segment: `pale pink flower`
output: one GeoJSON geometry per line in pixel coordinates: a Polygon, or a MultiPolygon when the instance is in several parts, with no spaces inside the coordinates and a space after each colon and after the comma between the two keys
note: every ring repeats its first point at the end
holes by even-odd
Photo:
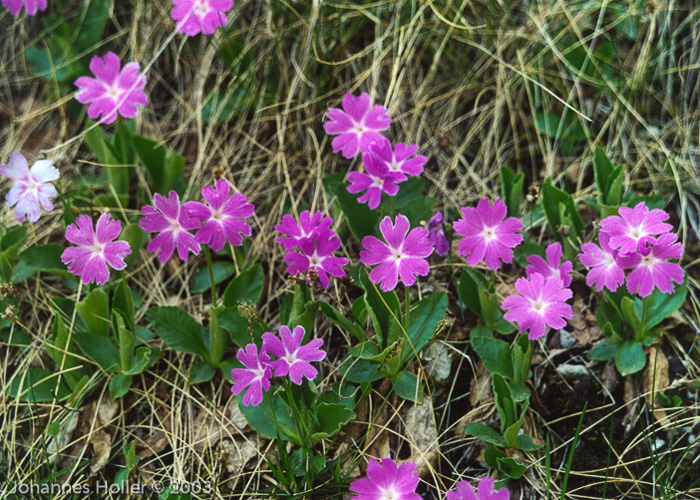
{"type": "Polygon", "coordinates": [[[201,224],[197,219],[192,217],[181,208],[178,194],[172,189],[167,198],[157,193],[154,196],[154,206],[148,205],[143,206],[141,210],[144,217],[139,220],[140,227],[147,233],[160,233],[147,245],[147,251],[152,252],[159,251],[158,260],[164,264],[172,255],[176,246],[179,258],[186,261],[190,251],[197,255],[200,250],[200,246],[195,237],[188,231],[200,228],[201,224]]]}
{"type": "Polygon", "coordinates": [[[669,232],[673,228],[670,224],[663,222],[669,218],[669,214],[662,209],[654,209],[650,211],[644,202],[639,202],[634,209],[626,207],[619,207],[619,216],[610,216],[600,221],[601,231],[607,233],[610,237],[609,243],[611,248],[619,249],[621,253],[632,253],[641,248],[648,243],[656,242],[655,236],[669,232]]]}
{"type": "Polygon", "coordinates": [[[582,264],[590,269],[586,278],[586,283],[590,288],[596,283],[596,288],[599,292],[605,287],[614,292],[621,285],[625,283],[625,277],[624,268],[635,267],[640,259],[639,253],[624,254],[620,254],[619,250],[611,249],[609,243],[609,237],[607,233],[599,232],[599,239],[600,247],[594,243],[584,243],[581,247],[582,252],[579,255],[579,259],[582,264]]]}
{"type": "Polygon", "coordinates": [[[367,173],[359,172],[351,172],[348,176],[349,185],[347,191],[354,194],[363,191],[367,191],[356,200],[360,203],[368,202],[368,207],[373,210],[380,205],[382,191],[390,196],[396,195],[400,189],[397,184],[406,180],[406,176],[399,172],[390,172],[385,164],[373,155],[363,154],[363,163],[367,173]]]}
{"type": "Polygon", "coordinates": [[[303,242],[309,240],[313,241],[316,238],[331,237],[335,236],[335,232],[329,228],[333,224],[333,219],[328,216],[324,217],[322,211],[317,211],[312,216],[309,210],[305,210],[299,216],[299,223],[297,223],[292,215],[288,214],[282,215],[281,224],[275,226],[275,230],[289,237],[275,237],[276,242],[282,244],[286,250],[291,250],[297,247],[303,242]]]}
{"type": "Polygon", "coordinates": [[[225,245],[227,240],[231,246],[240,246],[243,242],[243,236],[251,236],[251,228],[249,224],[242,220],[252,216],[254,212],[254,205],[249,203],[245,195],[235,193],[229,198],[231,187],[226,179],[218,179],[215,187],[204,186],[201,193],[208,205],[199,202],[191,201],[183,204],[183,210],[190,216],[204,224],[197,233],[196,239],[199,244],[208,244],[213,251],[220,251],[225,245]]]}
{"type": "Polygon", "coordinates": [[[528,329],[530,330],[528,338],[534,340],[545,335],[547,325],[559,331],[567,325],[564,318],[571,319],[573,316],[572,307],[564,302],[573,296],[570,289],[564,287],[562,281],[556,278],[547,280],[541,274],[535,273],[530,279],[520,278],[515,282],[515,288],[520,295],[515,294],[507,297],[502,304],[502,308],[507,311],[503,317],[508,321],[514,321],[518,323],[521,333],[528,329]]]}
{"type": "MultiPolygon", "coordinates": [[[[384,138],[383,139],[371,145],[369,155],[373,156],[387,167],[389,172],[413,176],[419,176],[424,170],[423,165],[427,162],[427,158],[423,154],[410,158],[418,152],[418,145],[408,145],[404,143],[397,143],[393,148],[391,143],[388,139],[384,138]]],[[[363,156],[363,163],[365,161],[363,156]]]]}
{"type": "Polygon", "coordinates": [[[145,106],[147,102],[147,96],[142,90],[146,84],[146,76],[140,72],[140,64],[133,62],[127,63],[121,70],[121,62],[118,56],[112,52],[108,52],[104,57],[94,56],[90,63],[90,69],[97,78],[83,76],[77,79],[74,84],[80,89],[75,96],[80,103],[89,104],[87,112],[89,118],[96,119],[101,116],[100,121],[105,124],[113,123],[117,118],[118,114],[125,118],[134,118],[139,112],[137,105],[145,106]]]}
{"type": "Polygon", "coordinates": [[[397,213],[394,226],[390,217],[384,217],[379,226],[386,243],[373,236],[367,236],[363,238],[362,243],[365,250],[360,252],[361,262],[366,265],[371,266],[378,265],[370,273],[370,279],[384,291],[393,290],[397,285],[399,276],[406,287],[414,284],[417,276],[426,276],[429,271],[429,264],[427,259],[433,251],[434,247],[428,237],[428,232],[425,228],[417,227],[408,232],[410,228],[409,218],[397,213]]]}
{"type": "Polygon", "coordinates": [[[222,27],[226,25],[227,19],[225,12],[229,11],[233,5],[233,0],[174,0],[173,7],[170,14],[172,19],[177,21],[177,31],[192,36],[202,33],[208,35],[213,34],[217,28],[222,27]]]}
{"type": "Polygon", "coordinates": [[[47,7],[47,0],[2,0],[3,6],[7,8],[12,15],[18,15],[24,5],[26,11],[29,16],[34,16],[39,11],[44,11],[47,7]]]}
{"type": "Polygon", "coordinates": [[[303,376],[312,381],[316,377],[319,371],[309,363],[321,361],[327,353],[319,348],[324,344],[322,339],[314,339],[302,346],[301,343],[306,330],[301,326],[295,326],[293,333],[288,326],[282,325],[279,330],[280,338],[270,332],[262,334],[263,344],[262,350],[279,358],[269,364],[274,370],[274,377],[289,375],[290,380],[297,385],[301,385],[303,376]]]}
{"type": "Polygon", "coordinates": [[[573,264],[569,261],[565,261],[560,265],[562,254],[562,247],[559,241],[546,246],[546,262],[540,255],[530,255],[526,260],[531,264],[526,267],[526,274],[529,279],[533,274],[538,273],[542,274],[546,279],[557,278],[562,280],[564,287],[568,287],[572,281],[571,272],[573,268],[573,264]]]}
{"type": "Polygon", "coordinates": [[[330,282],[329,275],[339,278],[345,276],[345,271],[341,266],[348,265],[348,259],[344,257],[337,257],[332,255],[340,248],[341,244],[339,237],[330,237],[331,230],[327,228],[325,233],[313,239],[304,239],[299,246],[302,253],[289,251],[283,259],[289,264],[288,271],[291,275],[296,275],[300,273],[304,273],[310,270],[315,271],[321,284],[324,288],[329,286],[330,282]]]}
{"type": "Polygon", "coordinates": [[[56,187],[49,182],[59,179],[59,171],[53,165],[52,160],[37,160],[29,170],[26,158],[18,152],[12,152],[9,157],[9,165],[0,163],[0,174],[15,181],[12,187],[6,196],[8,206],[15,206],[15,217],[20,223],[27,219],[31,222],[37,222],[41,215],[41,207],[48,211],[54,208],[51,198],[57,196],[56,187]]]}
{"type": "Polygon", "coordinates": [[[80,276],[84,284],[95,283],[102,286],[109,280],[109,270],[107,264],[116,270],[122,270],[127,266],[123,259],[132,252],[127,241],[113,241],[118,238],[122,228],[120,221],[111,219],[110,214],[104,213],[99,217],[95,230],[91,218],[87,215],[81,215],[76,218],[75,224],[71,224],[66,228],[65,236],[68,241],[79,246],[66,248],[62,254],[61,259],[63,263],[68,265],[68,271],[75,275],[80,276]]]}
{"type": "Polygon", "coordinates": [[[357,97],[347,92],[341,103],[343,110],[332,108],[326,114],[331,119],[323,124],[325,132],[330,135],[338,135],[331,141],[334,153],[340,152],[346,158],[353,158],[360,151],[368,153],[370,145],[383,139],[380,132],[388,129],[392,120],[386,113],[386,109],[380,105],[371,106],[371,99],[366,92],[357,97]]]}
{"type": "Polygon", "coordinates": [[[350,490],[358,495],[351,500],[421,500],[420,496],[415,491],[420,480],[419,476],[415,471],[417,464],[409,461],[398,465],[391,458],[383,458],[381,464],[375,458],[369,460],[365,478],[355,479],[350,486],[350,490]]]}
{"type": "Polygon", "coordinates": [[[455,484],[455,489],[447,493],[446,500],[510,500],[510,492],[505,488],[494,490],[495,480],[489,477],[483,477],[478,483],[476,493],[471,484],[466,481],[460,481],[455,484]]]}
{"type": "Polygon", "coordinates": [[[662,293],[673,293],[675,288],[673,283],[682,284],[684,277],[684,271],[679,264],[666,261],[670,259],[678,259],[682,258],[683,248],[682,243],[676,241],[678,236],[673,233],[667,233],[659,236],[655,243],[640,250],[640,258],[636,267],[627,277],[627,288],[630,293],[636,293],[642,298],[650,295],[656,286],[662,293]]]}
{"type": "Polygon", "coordinates": [[[428,236],[429,240],[436,246],[436,253],[441,256],[444,256],[448,254],[450,250],[450,244],[446,237],[443,226],[444,219],[442,212],[438,212],[433,215],[429,221],[428,226],[429,235],[428,236]]]}
{"type": "Polygon", "coordinates": [[[459,254],[466,257],[466,263],[472,266],[477,264],[484,260],[487,267],[495,270],[499,269],[501,262],[510,263],[513,258],[513,249],[522,242],[523,236],[517,233],[523,230],[523,223],[515,217],[505,218],[507,211],[506,205],[500,198],[495,200],[493,207],[489,202],[488,198],[483,198],[478,203],[476,208],[470,207],[460,208],[464,217],[453,224],[455,232],[464,237],[459,243],[459,254]]]}
{"type": "Polygon", "coordinates": [[[250,405],[257,406],[263,401],[263,389],[267,392],[270,388],[271,369],[270,360],[263,347],[258,357],[257,347],[254,343],[250,343],[245,348],[238,351],[236,357],[246,368],[235,368],[231,370],[231,375],[234,381],[231,391],[234,395],[238,395],[244,388],[249,387],[242,399],[242,404],[246,406],[250,405]]]}

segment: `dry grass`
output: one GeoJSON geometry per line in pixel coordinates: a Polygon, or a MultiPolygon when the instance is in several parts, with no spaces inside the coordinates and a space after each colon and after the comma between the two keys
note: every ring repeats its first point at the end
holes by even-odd
{"type": "MultiPolygon", "coordinates": [[[[593,195],[592,150],[602,145],[614,161],[629,166],[628,189],[640,194],[661,194],[679,227],[686,250],[684,266],[692,287],[678,327],[665,335],[665,353],[682,366],[670,380],[685,402],[655,426],[644,402],[609,394],[597,383],[601,404],[591,408],[581,435],[599,438],[598,453],[610,453],[607,467],[574,466],[568,498],[596,498],[583,485],[607,483],[607,498],[676,498],[662,492],[664,481],[675,485],[668,447],[655,459],[642,455],[644,431],[663,435],[675,428],[674,457],[678,456],[700,425],[698,394],[698,278],[700,221],[699,147],[700,8],[692,2],[653,1],[646,3],[536,0],[530,1],[374,1],[237,1],[225,32],[189,39],[174,33],[168,4],[140,1],[116,7],[97,55],[112,50],[147,69],[149,104],[136,119],[138,132],[185,155],[189,197],[219,173],[256,204],[251,249],[266,268],[266,285],[259,313],[270,325],[277,325],[280,299],[289,290],[281,247],[273,243],[273,226],[283,214],[310,208],[331,211],[332,204],[320,181],[329,172],[348,172],[357,165],[334,154],[321,126],[326,109],[337,106],[344,92],[368,91],[392,115],[391,140],[417,143],[429,158],[425,176],[430,192],[449,211],[474,203],[482,195],[499,195],[498,166],[504,164],[525,173],[527,186],[553,176],[582,203],[593,195]],[[266,84],[267,94],[244,96],[241,111],[227,123],[206,123],[201,112],[211,91],[237,92],[266,84]],[[549,137],[534,125],[535,114],[566,112],[587,128],[585,139],[565,150],[566,137],[549,137]],[[591,55],[607,40],[617,47],[611,71],[589,77],[566,58],[576,43],[591,55]],[[243,39],[241,60],[251,59],[244,73],[232,73],[216,54],[218,46],[233,39],[243,39]],[[641,24],[637,41],[622,37],[613,8],[628,6],[641,24]],[[620,441],[608,442],[624,417],[631,432],[620,441]]],[[[141,481],[209,480],[224,488],[215,498],[263,498],[274,483],[263,455],[275,452],[275,446],[236,426],[228,385],[217,376],[213,382],[192,387],[187,380],[193,357],[166,350],[164,359],[136,381],[130,393],[110,409],[105,377],[95,376],[85,399],[76,404],[26,404],[0,393],[0,475],[0,498],[9,484],[54,478],[70,482],[112,481],[124,459],[121,447],[136,439],[141,481]],[[48,423],[67,422],[77,414],[77,429],[61,444],[60,457],[52,460],[48,423]],[[232,463],[236,453],[249,453],[246,467],[232,463]],[[207,443],[199,429],[210,427],[217,443],[207,443]]],[[[0,159],[20,150],[29,158],[52,157],[61,171],[64,189],[83,175],[98,175],[102,168],[83,143],[84,132],[69,93],[56,98],[55,87],[32,76],[23,49],[46,38],[40,16],[14,18],[4,10],[0,17],[0,159]]],[[[446,342],[454,356],[453,381],[436,402],[440,459],[422,475],[432,494],[449,489],[457,478],[479,477],[477,442],[454,431],[468,406],[469,381],[474,378],[476,360],[465,353],[465,343],[446,331],[446,342]]],[[[5,387],[31,365],[56,369],[43,348],[50,335],[53,297],[76,297],[59,278],[45,275],[20,287],[20,319],[14,326],[32,335],[26,350],[0,343],[0,386],[5,387]]],[[[144,298],[136,319],[145,326],[145,311],[153,305],[176,304],[201,319],[210,298],[188,292],[192,276],[204,263],[203,257],[163,267],[144,249],[126,276],[144,298]]],[[[539,414],[534,406],[527,429],[540,438],[552,434],[552,482],[548,482],[543,453],[523,456],[530,472],[511,487],[515,498],[558,497],[564,453],[571,441],[580,410],[557,417],[539,414]]],[[[382,423],[395,444],[406,438],[406,412],[411,403],[388,399],[382,423]]],[[[31,229],[32,242],[61,241],[62,220],[56,210],[31,229]]],[[[554,377],[554,365],[584,352],[563,353],[541,343],[538,351],[547,362],[535,367],[535,377],[554,377]]],[[[326,382],[337,378],[337,366],[330,360],[321,365],[326,382]]],[[[446,287],[458,264],[442,268],[437,285],[446,287]]],[[[342,250],[356,264],[358,243],[349,239],[342,250]]],[[[682,465],[699,474],[696,448],[682,465]]],[[[327,338],[338,333],[319,320],[316,334],[327,338]]],[[[367,435],[374,408],[355,424],[367,435]]],[[[11,210],[2,210],[2,228],[16,225],[11,210]]],[[[348,304],[347,292],[335,287],[330,299],[348,304]]],[[[368,438],[360,453],[373,453],[382,448],[368,438]]],[[[137,164],[139,189],[151,190],[137,164]]],[[[122,208],[129,217],[137,215],[137,203],[122,208]]],[[[698,484],[682,498],[700,498],[698,484]]],[[[95,194],[109,193],[107,185],[92,186],[95,194]]],[[[70,19],[77,5],[62,2],[70,19]]],[[[387,395],[378,388],[369,405],[387,395]]],[[[484,414],[493,416],[493,406],[485,403],[484,414]]]]}

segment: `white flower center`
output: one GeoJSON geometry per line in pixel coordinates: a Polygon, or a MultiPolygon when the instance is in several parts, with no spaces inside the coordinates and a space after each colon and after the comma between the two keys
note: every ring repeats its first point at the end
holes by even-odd
{"type": "Polygon", "coordinates": [[[358,123],[357,122],[354,124],[353,131],[358,134],[362,134],[365,130],[364,124],[362,122],[358,123]]]}
{"type": "Polygon", "coordinates": [[[380,493],[381,495],[380,500],[396,500],[400,498],[400,493],[398,493],[393,485],[391,487],[387,489],[383,488],[380,488],[380,493]]]}
{"type": "Polygon", "coordinates": [[[321,264],[322,260],[315,252],[314,253],[309,259],[310,266],[317,267],[321,264]]]}
{"type": "Polygon", "coordinates": [[[489,242],[496,239],[497,238],[494,227],[485,227],[481,234],[482,237],[488,242],[489,242]]]}
{"type": "Polygon", "coordinates": [[[389,170],[393,172],[398,172],[400,169],[400,164],[398,163],[397,162],[395,158],[392,158],[392,160],[390,164],[389,165],[389,170]]]}
{"type": "Polygon", "coordinates": [[[121,98],[123,91],[119,88],[117,86],[109,85],[103,83],[103,85],[108,96],[114,100],[116,103],[121,98]]]}
{"type": "Polygon", "coordinates": [[[641,265],[649,267],[653,267],[653,266],[659,259],[656,258],[652,255],[650,254],[642,257],[642,260],[640,264],[641,265]]]}
{"type": "Polygon", "coordinates": [[[531,306],[533,311],[538,313],[541,315],[543,315],[546,309],[547,304],[540,299],[536,299],[538,300],[531,300],[531,306]]]}
{"type": "Polygon", "coordinates": [[[297,358],[296,359],[296,354],[295,352],[291,353],[287,352],[285,356],[285,359],[286,361],[290,366],[296,362],[297,358]]]}
{"type": "Polygon", "coordinates": [[[200,0],[196,6],[195,9],[197,14],[201,15],[199,16],[204,16],[210,12],[210,9],[207,0],[200,0]]]}
{"type": "Polygon", "coordinates": [[[642,228],[638,226],[630,229],[629,234],[630,237],[636,241],[638,241],[642,238],[647,235],[646,232],[641,229],[642,228]]]}
{"type": "Polygon", "coordinates": [[[400,262],[403,257],[404,256],[402,247],[401,247],[397,249],[392,249],[392,259],[396,261],[397,263],[400,262]]]}

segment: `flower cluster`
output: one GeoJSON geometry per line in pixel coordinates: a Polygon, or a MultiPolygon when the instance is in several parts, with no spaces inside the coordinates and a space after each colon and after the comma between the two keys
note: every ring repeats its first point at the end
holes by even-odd
{"type": "Polygon", "coordinates": [[[289,264],[288,271],[293,276],[311,271],[317,275],[320,286],[328,287],[330,283],[329,275],[339,278],[345,276],[345,270],[341,267],[348,264],[348,259],[343,257],[337,257],[333,255],[341,246],[341,242],[335,231],[330,228],[333,222],[331,217],[324,216],[322,212],[318,211],[312,215],[309,210],[301,212],[298,223],[290,214],[284,215],[281,220],[281,224],[275,226],[275,230],[287,237],[278,237],[274,240],[282,245],[287,251],[284,260],[289,264]],[[301,252],[293,252],[297,247],[301,252]]]}
{"type": "Polygon", "coordinates": [[[277,377],[286,376],[295,384],[301,385],[303,376],[312,381],[317,375],[319,371],[309,363],[323,360],[327,353],[319,348],[323,345],[322,339],[314,339],[302,346],[302,341],[305,334],[304,328],[300,326],[295,327],[292,333],[288,326],[282,325],[279,330],[279,337],[270,332],[263,333],[263,342],[259,355],[257,345],[252,343],[239,350],[236,357],[246,368],[233,368],[231,372],[234,383],[231,390],[233,394],[237,395],[247,387],[248,389],[243,396],[242,403],[246,406],[250,405],[257,406],[263,401],[263,393],[270,389],[270,380],[273,376],[277,377]],[[270,354],[278,358],[271,361],[270,354]]]}
{"type": "Polygon", "coordinates": [[[591,288],[595,283],[597,291],[607,288],[613,292],[626,281],[628,291],[643,298],[651,294],[655,287],[663,293],[673,293],[675,288],[673,283],[682,284],[684,277],[684,272],[680,265],[669,261],[669,259],[681,259],[683,252],[683,244],[677,241],[677,235],[671,232],[672,226],[665,222],[669,217],[668,213],[660,209],[650,210],[643,201],[633,208],[619,207],[618,216],[610,216],[600,221],[599,246],[594,243],[586,243],[581,246],[582,253],[578,256],[581,263],[590,269],[585,280],[591,288]],[[625,270],[632,270],[626,277],[625,270]]]}
{"type": "Polygon", "coordinates": [[[191,36],[201,33],[208,35],[213,34],[217,28],[225,26],[227,19],[225,12],[229,11],[233,5],[233,0],[174,0],[172,9],[170,13],[172,19],[177,21],[176,28],[178,32],[191,36]]]}
{"type": "Polygon", "coordinates": [[[47,0],[2,0],[2,5],[9,10],[10,14],[15,15],[19,14],[24,6],[27,14],[30,16],[34,16],[37,12],[46,10],[47,6],[47,0]]]}
{"type": "Polygon", "coordinates": [[[341,103],[343,110],[336,108],[329,109],[327,115],[331,120],[324,123],[324,129],[330,135],[337,135],[332,142],[333,152],[340,152],[346,158],[353,158],[361,151],[365,172],[351,172],[348,176],[349,185],[346,189],[353,194],[364,192],[357,200],[361,203],[368,203],[369,209],[376,209],[380,204],[382,192],[392,197],[400,191],[398,184],[407,180],[409,176],[419,176],[423,171],[427,158],[422,155],[414,156],[418,151],[418,146],[398,143],[394,146],[381,132],[388,129],[392,121],[383,106],[377,105],[371,106],[371,98],[364,92],[358,97],[347,92],[341,103]]]}
{"type": "Polygon", "coordinates": [[[25,157],[18,152],[12,152],[9,157],[9,164],[0,164],[0,174],[13,180],[14,184],[6,196],[8,206],[15,206],[15,216],[18,222],[23,222],[25,218],[31,222],[37,222],[41,215],[41,207],[48,211],[54,208],[51,198],[57,197],[56,187],[50,182],[58,179],[59,173],[50,160],[40,160],[34,163],[30,170],[25,157]]]}
{"type": "Polygon", "coordinates": [[[198,254],[202,245],[208,245],[214,251],[221,251],[227,241],[233,246],[240,246],[243,242],[243,236],[251,236],[251,226],[243,220],[253,215],[254,207],[243,194],[235,193],[230,196],[231,186],[225,179],[219,179],[214,187],[205,186],[201,192],[206,204],[191,200],[181,205],[178,194],[171,190],[168,197],[158,194],[154,194],[154,205],[145,205],[142,209],[143,218],[139,219],[139,224],[146,233],[159,233],[147,246],[148,252],[158,252],[158,260],[164,264],[171,256],[176,248],[180,259],[187,260],[190,252],[198,254]],[[196,235],[189,232],[197,230],[196,235]]]}

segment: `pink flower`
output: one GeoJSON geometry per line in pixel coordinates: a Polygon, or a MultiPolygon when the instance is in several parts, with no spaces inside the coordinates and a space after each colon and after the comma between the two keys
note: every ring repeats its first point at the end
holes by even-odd
{"type": "Polygon", "coordinates": [[[164,264],[172,255],[176,246],[179,258],[186,261],[191,250],[196,256],[201,248],[194,235],[187,231],[198,229],[201,225],[198,220],[189,216],[185,210],[181,210],[178,194],[172,189],[168,198],[156,193],[154,197],[154,206],[148,205],[143,206],[141,210],[144,217],[139,220],[140,227],[147,233],[160,233],[147,245],[147,251],[152,252],[159,251],[158,260],[164,264]]]}
{"type": "Polygon", "coordinates": [[[520,278],[515,282],[515,287],[520,295],[510,295],[503,301],[502,308],[507,311],[503,317],[509,321],[514,321],[518,323],[521,333],[530,328],[528,338],[532,341],[545,335],[546,325],[558,330],[566,327],[566,322],[563,318],[571,319],[573,315],[572,307],[564,302],[573,296],[570,289],[564,287],[560,279],[547,279],[537,272],[530,279],[520,278]]]}
{"type": "Polygon", "coordinates": [[[399,275],[404,286],[412,286],[416,280],[416,275],[425,276],[429,273],[429,265],[426,259],[433,251],[434,247],[428,237],[428,230],[417,226],[408,233],[410,226],[409,220],[401,214],[397,214],[394,226],[390,217],[384,217],[379,226],[386,243],[373,236],[364,237],[362,243],[365,250],[360,252],[361,262],[369,266],[379,265],[370,272],[370,279],[376,284],[381,283],[381,290],[386,291],[393,290],[397,284],[399,275]]]}
{"type": "Polygon", "coordinates": [[[319,348],[324,344],[322,339],[314,339],[302,346],[301,342],[306,330],[301,326],[296,326],[292,334],[288,326],[282,325],[279,330],[281,340],[271,332],[267,332],[262,335],[263,345],[262,350],[279,358],[269,364],[274,370],[274,377],[288,375],[292,382],[298,385],[302,384],[302,376],[313,381],[319,372],[309,363],[320,361],[325,358],[326,352],[319,348]]]}
{"type": "Polygon", "coordinates": [[[53,165],[52,160],[40,160],[34,163],[30,171],[26,158],[18,152],[12,152],[9,157],[10,164],[0,164],[0,174],[15,181],[12,187],[6,196],[8,206],[15,206],[15,216],[18,222],[23,222],[26,218],[31,222],[37,222],[41,214],[41,207],[48,211],[55,207],[50,199],[57,196],[56,187],[49,182],[58,179],[59,171],[53,165]]]}
{"type": "Polygon", "coordinates": [[[170,15],[173,20],[178,21],[177,26],[177,31],[192,36],[202,33],[208,35],[213,34],[217,28],[225,26],[227,19],[225,13],[233,7],[233,0],[174,0],[172,9],[170,15]]]}
{"type": "Polygon", "coordinates": [[[465,237],[459,242],[459,254],[466,257],[466,263],[472,266],[477,264],[484,260],[487,266],[494,270],[500,269],[500,261],[507,263],[512,262],[513,254],[512,250],[522,242],[523,236],[517,233],[523,229],[523,225],[516,217],[510,217],[504,220],[507,213],[507,207],[501,199],[496,199],[492,207],[487,198],[483,198],[478,203],[476,208],[471,207],[461,208],[463,218],[452,224],[456,233],[465,237]]]}
{"type": "Polygon", "coordinates": [[[302,242],[326,235],[330,238],[336,234],[330,228],[333,222],[332,217],[324,217],[322,211],[317,211],[312,216],[309,210],[304,210],[299,217],[299,224],[295,221],[294,217],[288,214],[282,215],[281,224],[275,226],[275,230],[290,237],[285,238],[279,237],[275,238],[276,242],[282,244],[286,250],[291,250],[299,246],[302,242]]]}
{"type": "Polygon", "coordinates": [[[299,245],[302,253],[292,252],[288,252],[283,259],[289,264],[288,271],[291,275],[296,275],[311,270],[315,271],[321,284],[324,288],[329,286],[330,282],[329,275],[339,278],[345,276],[345,270],[340,267],[348,264],[348,259],[343,257],[336,257],[332,254],[339,249],[341,245],[339,237],[330,237],[331,230],[327,229],[326,233],[313,239],[306,239],[299,245]]]}
{"type": "Polygon", "coordinates": [[[44,11],[47,7],[47,0],[2,0],[3,6],[7,8],[12,15],[17,15],[21,10],[24,3],[27,14],[33,16],[39,11],[44,11]]]}
{"type": "Polygon", "coordinates": [[[418,474],[414,472],[417,466],[414,462],[404,462],[399,466],[391,458],[384,458],[381,463],[372,457],[369,462],[365,478],[358,478],[351,483],[350,490],[358,495],[352,500],[421,500],[421,496],[414,492],[420,479],[418,474]]]}
{"type": "Polygon", "coordinates": [[[579,255],[579,259],[582,264],[590,269],[586,278],[586,284],[591,288],[595,282],[597,291],[601,291],[605,287],[614,292],[620,285],[624,284],[625,280],[624,268],[635,267],[640,259],[638,253],[626,254],[622,254],[617,250],[611,249],[609,243],[609,237],[607,233],[599,232],[599,239],[600,247],[593,243],[586,243],[581,246],[582,251],[579,255]]]}
{"type": "Polygon", "coordinates": [[[450,250],[450,244],[447,239],[444,231],[443,224],[444,220],[441,212],[437,212],[431,218],[428,224],[428,229],[429,233],[428,238],[436,247],[436,253],[441,256],[444,256],[448,254],[450,250]]]}
{"type": "Polygon", "coordinates": [[[347,92],[342,101],[342,110],[335,108],[330,109],[326,114],[331,120],[324,123],[324,129],[328,135],[339,135],[331,141],[334,153],[340,152],[346,158],[353,158],[360,151],[367,154],[370,145],[383,139],[380,132],[388,129],[392,119],[386,114],[386,110],[383,106],[377,105],[371,106],[371,99],[366,92],[357,97],[347,92]]]}
{"type": "Polygon", "coordinates": [[[531,255],[526,259],[531,265],[526,266],[526,276],[530,279],[533,274],[538,273],[542,274],[547,279],[556,278],[562,280],[564,287],[568,287],[572,281],[571,272],[573,268],[573,264],[569,261],[565,261],[560,265],[562,253],[562,247],[558,241],[547,246],[546,251],[546,261],[538,255],[531,255]]]}
{"type": "Polygon", "coordinates": [[[102,286],[109,280],[109,270],[107,264],[116,270],[122,270],[127,266],[123,259],[132,252],[129,245],[126,241],[116,241],[121,231],[121,222],[112,219],[107,212],[100,216],[94,231],[92,219],[87,215],[81,215],[76,218],[75,224],[71,224],[66,228],[65,236],[68,241],[79,246],[66,248],[62,254],[61,259],[63,263],[68,265],[68,271],[81,278],[84,284],[95,283],[102,286]]]}
{"type": "Polygon", "coordinates": [[[611,248],[615,249],[619,248],[621,253],[632,253],[641,248],[646,244],[655,242],[654,236],[667,233],[672,229],[672,225],[662,222],[669,218],[669,214],[660,209],[654,209],[650,211],[644,202],[640,202],[634,209],[627,207],[619,207],[619,216],[610,216],[600,221],[601,231],[607,233],[610,237],[609,243],[611,248]]]}
{"type": "Polygon", "coordinates": [[[460,481],[456,483],[454,490],[447,493],[446,500],[509,500],[510,496],[510,492],[505,488],[494,490],[495,481],[489,477],[484,477],[478,482],[477,489],[478,494],[474,492],[473,487],[466,481],[460,481]]]}
{"type": "MultiPolygon", "coordinates": [[[[389,172],[413,176],[419,176],[424,170],[423,165],[427,162],[427,158],[422,155],[410,158],[418,152],[418,145],[407,145],[404,143],[397,143],[393,150],[390,140],[383,138],[378,142],[371,145],[369,155],[373,156],[379,161],[386,165],[389,172]]],[[[365,161],[363,156],[363,162],[365,161]]]]}
{"type": "Polygon", "coordinates": [[[196,241],[201,244],[208,244],[213,251],[218,251],[222,249],[227,241],[233,246],[240,246],[243,242],[243,236],[251,236],[251,228],[249,224],[240,219],[251,217],[254,211],[254,207],[243,194],[235,193],[229,198],[231,187],[226,179],[218,179],[214,188],[207,186],[203,187],[202,195],[209,205],[198,202],[191,201],[184,204],[183,209],[188,215],[204,223],[196,236],[196,241]]]}
{"type": "Polygon", "coordinates": [[[249,387],[243,397],[242,402],[244,406],[252,405],[257,406],[263,401],[263,389],[267,392],[270,388],[271,369],[270,362],[270,358],[262,347],[259,357],[256,344],[250,343],[245,348],[238,351],[236,357],[246,368],[235,368],[231,370],[231,375],[234,381],[231,391],[234,395],[238,395],[244,388],[249,387]]]}
{"type": "Polygon", "coordinates": [[[363,191],[367,191],[356,200],[360,203],[368,202],[368,207],[373,210],[380,205],[382,191],[392,197],[399,192],[399,187],[397,184],[406,180],[406,175],[396,172],[390,172],[385,164],[375,156],[370,154],[363,154],[363,163],[367,173],[357,172],[351,172],[348,176],[349,185],[347,191],[354,194],[363,191]]]}
{"type": "Polygon", "coordinates": [[[83,104],[90,103],[87,112],[89,118],[96,119],[101,115],[101,123],[109,124],[115,121],[118,114],[125,118],[134,118],[138,113],[137,105],[145,106],[147,102],[147,96],[142,90],[146,83],[146,76],[139,72],[140,67],[138,63],[133,62],[129,63],[120,71],[121,63],[119,58],[114,52],[108,52],[104,57],[94,56],[90,63],[90,69],[97,78],[83,76],[77,79],[74,84],[80,89],[75,96],[78,101],[83,104]]]}
{"type": "Polygon", "coordinates": [[[641,257],[636,267],[627,277],[627,288],[630,293],[635,293],[643,298],[651,294],[655,286],[663,293],[674,293],[674,283],[683,284],[684,272],[680,265],[676,263],[667,262],[668,259],[678,259],[682,258],[683,248],[682,243],[676,241],[678,235],[671,233],[660,235],[655,243],[640,250],[641,257]]]}

